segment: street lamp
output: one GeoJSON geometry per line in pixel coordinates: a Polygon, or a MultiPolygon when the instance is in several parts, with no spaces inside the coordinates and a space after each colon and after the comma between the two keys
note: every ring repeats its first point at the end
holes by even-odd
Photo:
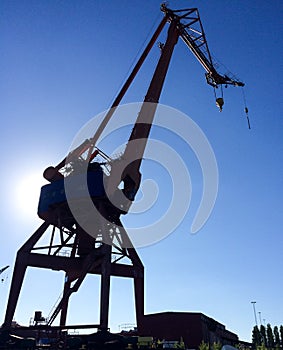
{"type": "Polygon", "coordinates": [[[261,314],[261,312],[258,312],[259,315],[260,325],[262,325],[261,314]]]}
{"type": "Polygon", "coordinates": [[[256,301],[252,301],[251,303],[253,304],[253,309],[254,313],[255,321],[256,326],[258,326],[257,320],[255,307],[256,301]]]}

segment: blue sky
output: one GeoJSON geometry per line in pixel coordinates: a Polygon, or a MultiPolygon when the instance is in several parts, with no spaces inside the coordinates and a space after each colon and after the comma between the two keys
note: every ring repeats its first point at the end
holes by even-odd
{"type": "MultiPolygon", "coordinates": [[[[196,161],[191,164],[193,195],[191,209],[184,220],[170,236],[159,243],[138,250],[146,269],[146,313],[165,311],[191,311],[202,312],[224,324],[244,340],[250,340],[254,319],[251,301],[257,300],[256,307],[265,321],[273,326],[283,324],[282,285],[282,199],[283,189],[282,166],[283,162],[282,119],[282,26],[283,4],[278,0],[272,2],[235,0],[206,2],[181,0],[170,2],[171,8],[198,7],[211,52],[246,84],[245,90],[252,128],[248,130],[243,110],[244,106],[241,89],[231,87],[225,90],[224,111],[220,114],[216,108],[212,88],[206,85],[203,69],[180,39],[175,49],[160,102],[178,109],[191,117],[205,133],[215,153],[219,170],[219,190],[216,204],[208,223],[195,235],[190,235],[189,231],[201,193],[201,174],[196,161]]],[[[16,251],[41,223],[36,214],[36,203],[28,200],[35,188],[40,188],[42,171],[51,164],[57,164],[66,154],[77,131],[96,114],[108,108],[125,79],[133,62],[149,36],[162,18],[158,0],[140,2],[135,0],[107,1],[4,1],[0,3],[1,60],[0,103],[1,124],[1,209],[0,266],[13,265],[16,251]],[[31,176],[33,190],[24,191],[31,176]]],[[[47,314],[59,295],[63,284],[63,273],[30,269],[27,274],[16,314],[16,320],[26,325],[37,308],[47,314]]],[[[68,323],[97,323],[98,279],[92,276],[86,280],[80,292],[72,297],[68,323]]],[[[110,318],[112,331],[118,330],[118,324],[134,322],[132,281],[113,279],[110,318]]],[[[159,53],[156,46],[123,102],[137,102],[143,99],[159,53]]],[[[0,314],[3,320],[12,272],[11,267],[4,283],[0,285],[0,314]]],[[[151,177],[151,167],[144,164],[144,177],[151,177]]]]}

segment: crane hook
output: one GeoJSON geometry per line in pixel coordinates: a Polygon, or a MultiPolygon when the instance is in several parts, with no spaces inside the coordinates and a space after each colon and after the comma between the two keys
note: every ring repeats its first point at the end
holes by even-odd
{"type": "Polygon", "coordinates": [[[219,109],[220,112],[222,112],[224,103],[224,99],[222,97],[218,97],[217,99],[216,97],[216,105],[219,109]]]}
{"type": "Polygon", "coordinates": [[[223,94],[222,84],[221,86],[220,84],[221,90],[221,97],[217,97],[216,90],[217,87],[218,89],[218,86],[214,87],[214,94],[216,102],[216,106],[218,107],[220,112],[222,112],[224,103],[223,94]]]}

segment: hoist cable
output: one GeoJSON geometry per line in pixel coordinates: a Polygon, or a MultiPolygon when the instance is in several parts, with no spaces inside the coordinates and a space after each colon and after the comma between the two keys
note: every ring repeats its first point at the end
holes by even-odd
{"type": "Polygon", "coordinates": [[[244,109],[246,116],[249,130],[250,128],[251,130],[251,128],[248,112],[249,112],[248,109],[246,101],[246,98],[244,88],[242,88],[242,93],[244,104],[244,109]]]}
{"type": "MultiPolygon", "coordinates": [[[[125,80],[126,81],[129,74],[132,70],[140,55],[142,51],[149,39],[151,35],[151,34],[156,26],[158,21],[160,18],[160,14],[158,14],[155,19],[153,23],[153,24],[148,32],[148,33],[143,42],[138,50],[129,67],[119,87],[111,100],[112,101],[113,101],[115,97],[121,89],[121,88],[124,84],[125,80]]],[[[110,106],[110,103],[109,104],[110,106]]]]}

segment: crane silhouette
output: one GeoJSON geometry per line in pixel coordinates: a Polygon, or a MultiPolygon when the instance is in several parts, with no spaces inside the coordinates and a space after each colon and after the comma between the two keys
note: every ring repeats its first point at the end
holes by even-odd
{"type": "MultiPolygon", "coordinates": [[[[216,69],[209,50],[197,8],[178,10],[171,10],[164,3],[161,7],[164,16],[122,88],[93,136],[85,141],[71,152],[57,165],[48,167],[43,174],[50,183],[42,187],[37,214],[44,221],[18,251],[14,268],[12,281],[3,328],[10,329],[26,271],[29,266],[40,268],[65,271],[65,280],[62,296],[46,322],[49,327],[60,314],[60,326],[64,327],[66,323],[68,304],[72,293],[77,292],[88,274],[97,274],[101,276],[100,303],[100,320],[96,327],[107,331],[109,320],[109,301],[111,276],[132,278],[134,283],[137,330],[142,330],[144,311],[144,266],[121,221],[121,216],[128,213],[140,186],[141,178],[140,168],[155,114],[173,51],[180,37],[204,68],[207,83],[215,89],[222,85],[245,86],[242,82],[235,78],[226,74],[220,74],[216,69]],[[166,42],[161,45],[161,54],[156,66],[140,111],[137,117],[122,157],[114,161],[98,148],[98,139],[108,124],[164,27],[169,22],[166,42]],[[83,208],[84,196],[82,191],[87,190],[98,214],[96,224],[91,227],[89,231],[83,228],[77,215],[82,215],[84,220],[88,221],[93,213],[84,212],[74,215],[71,207],[83,208]],[[102,157],[110,170],[105,181],[104,165],[97,158],[102,157]],[[86,175],[88,187],[82,190],[78,185],[86,175]],[[49,237],[49,244],[39,244],[43,236],[49,237]],[[65,189],[67,185],[73,189],[67,198],[65,189]],[[64,250],[69,253],[63,255],[64,250]]],[[[216,102],[221,110],[224,102],[219,97],[216,102]]]]}

